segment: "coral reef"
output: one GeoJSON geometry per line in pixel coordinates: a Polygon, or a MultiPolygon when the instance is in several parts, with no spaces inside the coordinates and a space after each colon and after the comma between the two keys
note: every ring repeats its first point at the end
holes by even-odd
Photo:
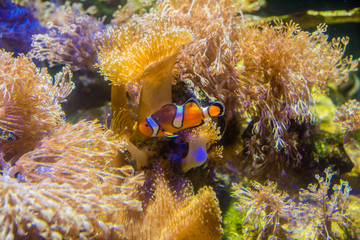
{"type": "Polygon", "coordinates": [[[318,183],[309,185],[307,190],[301,189],[299,193],[299,200],[297,201],[292,198],[285,192],[279,191],[276,184],[272,182],[268,182],[264,185],[254,182],[251,188],[246,188],[235,184],[233,195],[240,201],[235,204],[235,208],[241,212],[245,212],[244,225],[245,236],[261,239],[275,238],[300,239],[353,239],[357,236],[355,231],[356,227],[353,220],[355,215],[350,216],[351,209],[356,206],[357,201],[350,201],[349,196],[351,189],[346,181],[340,180],[340,184],[334,184],[332,188],[333,192],[331,194],[331,181],[334,175],[331,168],[325,169],[325,177],[315,176],[318,183]]]}
{"type": "Polygon", "coordinates": [[[274,139],[271,147],[290,151],[292,140],[288,141],[286,135],[291,119],[301,122],[312,120],[310,105],[314,94],[324,89],[326,81],[334,81],[340,83],[347,78],[347,74],[356,67],[357,63],[350,58],[342,59],[348,39],[333,39],[332,43],[327,42],[327,37],[324,33],[326,29],[326,25],[320,25],[316,31],[312,33],[301,31],[299,25],[291,22],[287,24],[276,22],[274,26],[266,25],[260,28],[245,28],[239,38],[237,58],[241,63],[237,68],[240,81],[238,88],[239,100],[245,104],[247,113],[254,119],[253,133],[260,135],[270,129],[274,139]],[[304,61],[299,61],[302,57],[304,61]],[[321,66],[321,70],[316,68],[321,66]]]}
{"type": "MultiPolygon", "coordinates": [[[[311,33],[301,30],[298,24],[293,22],[285,23],[280,21],[252,26],[248,24],[249,19],[236,16],[240,8],[237,1],[204,2],[198,1],[178,4],[168,0],[157,4],[158,11],[142,15],[141,18],[147,21],[158,14],[167,15],[179,26],[185,26],[194,32],[194,41],[184,46],[184,50],[180,54],[174,68],[173,73],[178,81],[186,81],[191,80],[196,86],[201,88],[208,94],[223,102],[226,107],[226,127],[233,118],[244,123],[251,121],[251,132],[244,137],[246,155],[248,159],[247,170],[257,175],[268,165],[274,164],[275,168],[282,170],[285,164],[294,167],[298,166],[303,157],[298,149],[298,141],[302,133],[296,132],[299,124],[303,126],[313,125],[316,115],[310,110],[315,95],[326,91],[326,84],[333,82],[338,84],[347,79],[348,72],[356,69],[357,61],[349,57],[343,57],[348,38],[337,38],[329,42],[325,33],[326,25],[319,25],[317,30],[311,33]]],[[[241,127],[240,131],[245,131],[246,127],[241,127]]]]}

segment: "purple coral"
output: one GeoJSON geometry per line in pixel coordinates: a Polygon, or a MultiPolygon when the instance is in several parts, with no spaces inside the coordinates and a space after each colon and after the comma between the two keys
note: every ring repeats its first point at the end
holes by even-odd
{"type": "Polygon", "coordinates": [[[51,65],[62,64],[68,65],[73,71],[75,71],[85,67],[92,70],[97,58],[96,50],[97,46],[97,33],[103,30],[105,27],[103,23],[95,18],[85,14],[83,14],[79,11],[73,11],[69,10],[65,16],[65,24],[58,26],[51,23],[49,25],[49,32],[44,34],[38,34],[33,36],[31,56],[42,61],[47,60],[51,65]]]}

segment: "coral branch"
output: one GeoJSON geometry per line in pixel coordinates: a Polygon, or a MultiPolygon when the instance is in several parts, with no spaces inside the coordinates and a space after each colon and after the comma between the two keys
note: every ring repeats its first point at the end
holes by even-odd
{"type": "Polygon", "coordinates": [[[356,100],[349,100],[348,102],[339,107],[335,113],[334,123],[335,122],[336,122],[340,123],[344,131],[348,132],[352,132],[358,130],[360,127],[360,102],[356,100]]]}

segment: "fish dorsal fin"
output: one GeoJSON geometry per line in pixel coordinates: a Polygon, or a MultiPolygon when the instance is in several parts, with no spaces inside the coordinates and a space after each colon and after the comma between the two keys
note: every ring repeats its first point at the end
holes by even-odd
{"type": "Polygon", "coordinates": [[[174,104],[166,104],[162,106],[161,107],[158,111],[165,108],[174,106],[174,104]]]}
{"type": "Polygon", "coordinates": [[[183,108],[186,109],[184,108],[188,109],[192,109],[195,108],[202,112],[202,108],[200,104],[197,99],[193,98],[190,98],[189,100],[184,103],[183,108]]]}
{"type": "Polygon", "coordinates": [[[188,104],[196,104],[200,109],[201,107],[201,106],[198,100],[194,98],[191,98],[187,100],[183,105],[184,106],[188,104]]]}

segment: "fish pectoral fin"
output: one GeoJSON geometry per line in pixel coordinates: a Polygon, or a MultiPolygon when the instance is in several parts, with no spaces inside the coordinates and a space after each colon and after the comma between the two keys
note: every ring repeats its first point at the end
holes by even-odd
{"type": "Polygon", "coordinates": [[[194,126],[194,127],[198,127],[204,124],[205,122],[202,118],[200,122],[200,123],[194,126]]]}
{"type": "Polygon", "coordinates": [[[205,122],[206,121],[202,120],[200,122],[190,127],[185,128],[188,129],[192,129],[200,126],[204,124],[205,122]]]}
{"type": "Polygon", "coordinates": [[[172,133],[168,132],[167,132],[163,130],[162,129],[163,134],[168,138],[175,138],[179,136],[172,133]]]}

